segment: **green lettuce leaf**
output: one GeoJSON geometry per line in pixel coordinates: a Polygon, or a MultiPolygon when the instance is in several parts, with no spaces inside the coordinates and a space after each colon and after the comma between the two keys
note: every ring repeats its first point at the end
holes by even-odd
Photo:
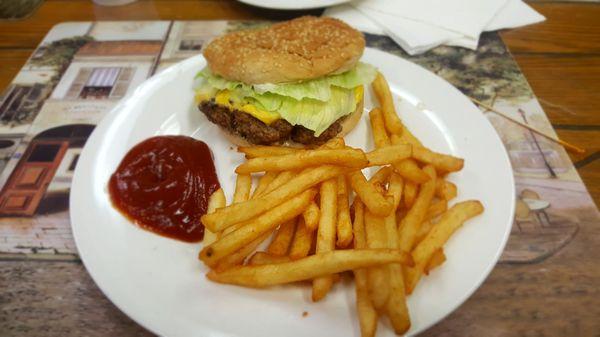
{"type": "Polygon", "coordinates": [[[293,125],[301,125],[309,129],[314,131],[317,137],[338,119],[354,111],[357,104],[353,90],[332,86],[329,101],[325,102],[308,98],[304,98],[301,100],[297,100],[287,97],[283,100],[282,105],[278,111],[282,117],[293,125]]]}
{"type": "Polygon", "coordinates": [[[212,74],[208,68],[204,68],[196,75],[195,79],[204,79],[200,83],[201,87],[209,86],[216,89],[221,90],[233,90],[239,88],[243,88],[247,90],[252,90],[251,86],[246,85],[241,82],[235,81],[230,81],[223,78],[217,75],[212,74]]]}
{"type": "Polygon", "coordinates": [[[285,96],[291,97],[298,100],[305,98],[310,98],[323,101],[329,100],[331,96],[331,87],[335,86],[342,88],[351,89],[361,85],[369,84],[374,80],[377,71],[373,66],[363,63],[358,63],[356,67],[346,72],[312,80],[295,83],[273,84],[262,84],[254,85],[253,88],[256,92],[261,93],[268,92],[285,96]]]}
{"type": "Polygon", "coordinates": [[[263,94],[258,94],[246,98],[250,100],[259,108],[269,111],[276,111],[284,119],[293,125],[301,125],[313,131],[317,137],[339,118],[349,114],[355,110],[357,103],[353,89],[346,89],[333,86],[331,89],[330,99],[326,102],[309,98],[304,98],[299,100],[289,97],[269,93],[263,94]]]}
{"type": "Polygon", "coordinates": [[[262,84],[248,85],[238,81],[229,81],[217,75],[212,74],[208,68],[203,69],[196,77],[203,77],[209,85],[220,90],[232,90],[236,89],[245,92],[254,92],[260,94],[270,93],[293,98],[297,100],[308,98],[324,101],[328,101],[331,96],[331,87],[336,86],[342,88],[351,89],[361,85],[365,85],[371,83],[375,77],[377,71],[373,66],[363,63],[358,63],[357,66],[350,70],[340,74],[336,74],[312,80],[292,83],[274,84],[262,84]]]}

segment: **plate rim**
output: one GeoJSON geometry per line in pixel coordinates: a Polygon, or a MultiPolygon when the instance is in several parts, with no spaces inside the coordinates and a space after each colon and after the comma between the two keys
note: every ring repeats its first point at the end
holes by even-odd
{"type": "MultiPolygon", "coordinates": [[[[296,10],[305,10],[323,8],[342,4],[350,2],[352,0],[327,0],[322,4],[315,4],[307,6],[298,5],[294,5],[294,2],[284,1],[277,5],[270,5],[260,1],[254,0],[237,0],[240,2],[247,5],[256,7],[261,8],[279,10],[287,10],[291,11],[296,10]]],[[[273,2],[270,0],[266,2],[273,2]]]]}
{"type": "MultiPolygon", "coordinates": [[[[421,326],[416,331],[411,331],[409,335],[416,335],[430,328],[443,320],[449,315],[455,311],[480,288],[497,264],[505,248],[509,238],[514,219],[516,191],[514,175],[509,157],[497,132],[487,117],[481,113],[480,117],[494,132],[491,136],[502,146],[502,150],[499,154],[504,162],[508,165],[511,195],[509,202],[510,223],[506,226],[498,249],[494,255],[493,262],[489,263],[483,271],[479,280],[467,291],[463,293],[454,308],[437,319],[421,326]]],[[[70,210],[75,209],[78,202],[76,184],[81,179],[84,165],[77,165],[73,176],[69,204],[69,218],[74,240],[82,263],[95,284],[110,301],[114,305],[136,323],[154,333],[165,335],[160,327],[148,324],[138,317],[110,294],[105,285],[98,281],[99,277],[88,264],[85,257],[87,253],[86,249],[81,249],[81,237],[78,233],[76,217],[79,217],[70,210]]],[[[194,62],[196,58],[203,59],[200,54],[181,61],[168,67],[159,73],[147,79],[134,90],[118,102],[100,121],[88,139],[88,141],[95,139],[101,130],[108,129],[118,117],[118,112],[126,107],[129,100],[141,94],[148,88],[158,84],[167,76],[176,76],[179,68],[186,62],[194,62]]],[[[420,69],[444,83],[451,91],[455,91],[465,103],[480,111],[460,90],[440,76],[415,63],[390,53],[373,48],[367,47],[364,52],[379,54],[392,57],[398,61],[420,69]]],[[[81,153],[81,160],[93,154],[89,154],[84,157],[90,147],[86,144],[81,153]]]]}

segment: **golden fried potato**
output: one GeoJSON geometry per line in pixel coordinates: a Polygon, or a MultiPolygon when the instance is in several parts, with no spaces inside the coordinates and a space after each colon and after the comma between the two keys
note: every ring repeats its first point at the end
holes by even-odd
{"type": "Polygon", "coordinates": [[[351,270],[392,263],[400,263],[404,265],[412,265],[413,261],[410,255],[398,250],[382,249],[350,249],[333,251],[313,255],[294,261],[256,266],[238,266],[221,272],[211,271],[207,274],[207,278],[216,282],[258,288],[307,280],[351,270]]]}

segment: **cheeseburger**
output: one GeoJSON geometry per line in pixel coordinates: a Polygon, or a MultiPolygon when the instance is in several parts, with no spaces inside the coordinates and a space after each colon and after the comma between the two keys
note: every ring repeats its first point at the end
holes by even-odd
{"type": "Polygon", "coordinates": [[[203,54],[207,61],[207,67],[199,72],[195,89],[197,105],[210,121],[220,126],[236,144],[291,144],[312,145],[321,144],[336,136],[343,136],[357,124],[363,109],[363,87],[374,79],[376,71],[372,66],[358,62],[364,50],[365,41],[361,33],[339,20],[331,18],[302,17],[290,21],[279,23],[263,29],[239,31],[227,34],[214,40],[204,48],[203,54]]]}

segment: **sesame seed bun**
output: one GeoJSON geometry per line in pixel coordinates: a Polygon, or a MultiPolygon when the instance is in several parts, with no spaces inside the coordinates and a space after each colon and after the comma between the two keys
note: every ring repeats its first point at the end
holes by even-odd
{"type": "Polygon", "coordinates": [[[239,31],[227,34],[212,41],[203,52],[211,71],[231,81],[239,81],[249,84],[280,83],[314,79],[330,74],[344,72],[354,67],[364,51],[365,41],[362,34],[345,23],[335,18],[307,16],[276,24],[263,29],[239,31]]]}

